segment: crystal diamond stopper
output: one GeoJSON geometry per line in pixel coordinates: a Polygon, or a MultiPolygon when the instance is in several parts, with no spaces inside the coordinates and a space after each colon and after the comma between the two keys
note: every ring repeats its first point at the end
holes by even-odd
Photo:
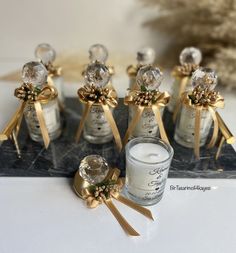
{"type": "Polygon", "coordinates": [[[140,68],[137,74],[137,75],[136,79],[137,83],[140,87],[143,86],[148,90],[154,90],[158,89],[163,79],[163,75],[161,71],[156,67],[151,66],[153,65],[148,65],[140,68]]]}
{"type": "Polygon", "coordinates": [[[87,181],[91,184],[96,184],[102,182],[108,174],[109,168],[107,161],[101,156],[97,155],[88,155],[90,156],[86,156],[81,162],[79,167],[79,171],[80,175],[83,179],[87,181]]]}
{"type": "Polygon", "coordinates": [[[88,66],[85,72],[85,80],[88,84],[92,84],[98,87],[102,87],[106,85],[109,81],[110,79],[110,75],[109,70],[105,65],[97,61],[89,65],[88,66]]]}
{"type": "Polygon", "coordinates": [[[181,51],[179,59],[181,64],[182,65],[186,64],[186,63],[199,65],[202,59],[202,55],[201,51],[197,48],[193,47],[186,47],[181,51]]]}
{"type": "Polygon", "coordinates": [[[35,54],[36,58],[40,60],[43,64],[47,65],[55,60],[56,56],[56,52],[51,45],[50,45],[46,43],[42,43],[37,46],[35,50],[35,54]]]}
{"type": "Polygon", "coordinates": [[[204,88],[205,87],[211,88],[209,89],[213,90],[217,84],[217,76],[215,72],[215,71],[210,68],[206,68],[200,67],[193,73],[192,78],[192,86],[195,87],[200,85],[204,88]]]}
{"type": "Polygon", "coordinates": [[[144,65],[153,64],[156,56],[154,49],[149,47],[143,47],[145,48],[141,48],[137,53],[137,60],[139,64],[144,65]]]}
{"type": "Polygon", "coordinates": [[[22,71],[22,79],[24,83],[30,83],[35,86],[41,86],[45,84],[47,80],[47,74],[48,74],[47,70],[43,64],[39,62],[35,62],[31,61],[33,62],[29,62],[24,65],[22,71]]]}
{"type": "Polygon", "coordinates": [[[91,61],[92,62],[98,61],[102,63],[105,63],[108,57],[108,51],[106,47],[104,45],[100,44],[96,44],[92,45],[89,49],[89,58],[91,61]]]}

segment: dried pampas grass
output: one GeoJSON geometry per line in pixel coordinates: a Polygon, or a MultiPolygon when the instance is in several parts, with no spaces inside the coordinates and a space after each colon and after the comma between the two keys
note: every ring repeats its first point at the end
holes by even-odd
{"type": "Polygon", "coordinates": [[[146,26],[162,33],[167,34],[171,37],[171,42],[166,52],[163,53],[163,58],[168,59],[168,63],[164,61],[165,65],[176,64],[178,57],[178,55],[182,48],[188,46],[195,46],[200,48],[203,52],[204,60],[203,64],[212,67],[217,70],[221,84],[226,86],[229,88],[236,88],[236,12],[236,0],[160,0],[141,0],[145,6],[152,7],[157,7],[157,17],[145,23],[146,26]],[[169,61],[171,56],[172,62],[169,61]]]}

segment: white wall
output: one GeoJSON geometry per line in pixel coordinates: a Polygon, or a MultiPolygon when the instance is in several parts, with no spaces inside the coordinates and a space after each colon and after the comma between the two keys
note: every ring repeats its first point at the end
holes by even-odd
{"type": "Polygon", "coordinates": [[[32,58],[34,49],[37,44],[43,42],[47,42],[53,45],[58,52],[71,51],[87,51],[90,45],[97,42],[106,44],[110,52],[129,53],[134,54],[139,47],[147,45],[155,46],[156,43],[152,40],[151,32],[143,27],[142,24],[153,15],[156,14],[156,10],[150,10],[141,5],[140,0],[37,0],[0,0],[0,61],[7,61],[32,58]]]}

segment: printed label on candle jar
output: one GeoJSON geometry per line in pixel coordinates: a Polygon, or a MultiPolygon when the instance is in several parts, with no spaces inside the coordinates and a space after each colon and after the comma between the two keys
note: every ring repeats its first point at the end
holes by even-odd
{"type": "Polygon", "coordinates": [[[92,106],[91,110],[86,120],[86,121],[85,125],[87,134],[95,136],[104,136],[112,134],[111,128],[105,116],[105,114],[101,106],[92,106]]]}
{"type": "Polygon", "coordinates": [[[168,176],[169,164],[165,164],[158,168],[150,169],[143,167],[138,168],[138,167],[133,165],[128,162],[127,167],[128,168],[126,172],[127,176],[126,177],[126,183],[127,189],[129,193],[130,194],[138,198],[145,200],[151,200],[161,196],[164,190],[167,177],[168,176]]]}
{"type": "MultiPolygon", "coordinates": [[[[151,109],[144,109],[144,110],[141,117],[134,130],[133,131],[132,135],[136,137],[141,136],[148,136],[153,137],[157,135],[158,133],[158,127],[155,115],[151,109]]],[[[130,123],[135,115],[136,111],[136,108],[133,106],[131,106],[129,110],[129,123],[130,123]]]]}

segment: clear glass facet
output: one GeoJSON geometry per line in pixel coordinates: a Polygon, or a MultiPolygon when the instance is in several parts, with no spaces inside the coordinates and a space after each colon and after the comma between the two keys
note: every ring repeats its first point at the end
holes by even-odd
{"type": "Polygon", "coordinates": [[[140,68],[137,74],[136,81],[137,83],[140,87],[143,86],[148,90],[154,90],[158,89],[163,79],[163,75],[161,71],[156,67],[151,66],[153,65],[147,65],[140,68]]]}
{"type": "Polygon", "coordinates": [[[36,58],[38,58],[43,64],[48,65],[48,64],[53,62],[54,61],[56,57],[56,53],[54,49],[50,45],[46,43],[42,43],[37,46],[35,50],[35,54],[36,58]]]}
{"type": "Polygon", "coordinates": [[[102,87],[106,85],[109,81],[110,80],[110,76],[109,69],[103,64],[99,62],[95,62],[89,65],[88,66],[85,72],[85,80],[88,84],[92,84],[98,87],[102,87]]]}
{"type": "Polygon", "coordinates": [[[22,73],[22,79],[24,83],[30,83],[35,86],[41,86],[45,84],[47,80],[47,76],[48,74],[47,70],[43,64],[38,62],[28,62],[23,66],[22,73]]]}
{"type": "Polygon", "coordinates": [[[201,68],[203,67],[199,68],[193,73],[192,78],[192,86],[195,87],[199,86],[200,85],[203,87],[207,87],[213,90],[217,84],[217,76],[215,72],[215,71],[210,68],[201,68]]]}
{"type": "Polygon", "coordinates": [[[153,64],[155,60],[155,52],[153,48],[147,47],[143,47],[145,48],[141,48],[137,53],[137,60],[139,64],[144,65],[153,64]]]}
{"type": "Polygon", "coordinates": [[[87,181],[91,184],[96,184],[102,182],[106,177],[108,173],[109,169],[109,167],[106,160],[101,156],[97,155],[88,155],[90,156],[86,156],[81,162],[79,167],[79,171],[80,175],[83,179],[87,181]]]}
{"type": "Polygon", "coordinates": [[[186,64],[186,63],[199,65],[202,59],[202,55],[201,51],[197,48],[193,47],[186,47],[181,51],[179,59],[181,64],[182,65],[186,64]]]}
{"type": "Polygon", "coordinates": [[[108,57],[108,51],[106,47],[104,45],[100,44],[96,44],[92,45],[89,49],[89,58],[92,62],[97,61],[102,62],[100,63],[105,63],[108,57]]]}

